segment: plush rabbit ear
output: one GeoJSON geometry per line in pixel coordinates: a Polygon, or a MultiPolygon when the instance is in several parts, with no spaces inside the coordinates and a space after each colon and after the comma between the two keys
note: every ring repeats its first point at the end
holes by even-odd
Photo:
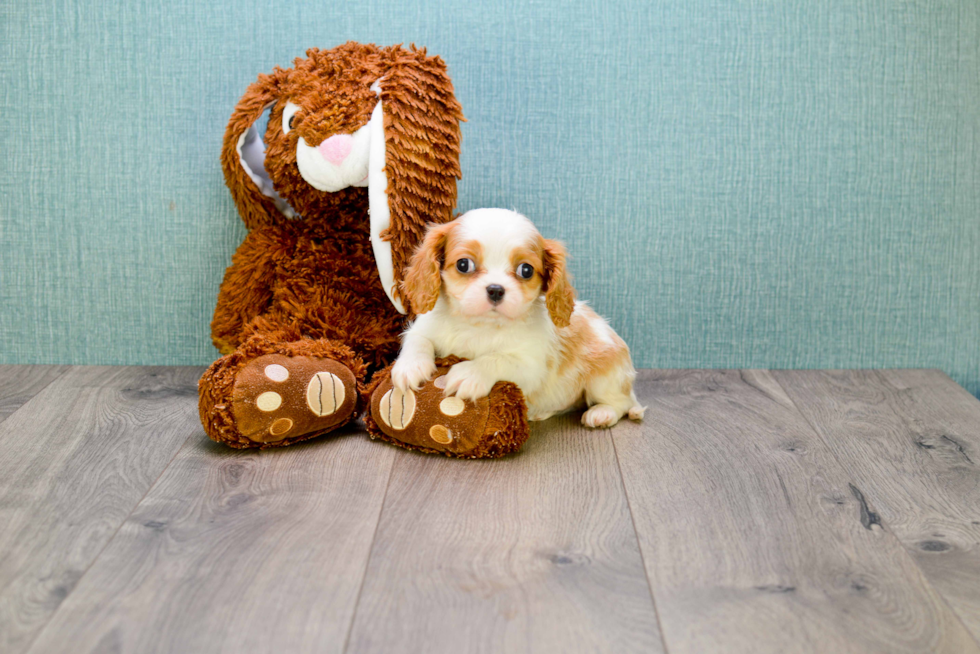
{"type": "Polygon", "coordinates": [[[456,179],[460,177],[459,159],[461,108],[454,96],[452,84],[447,75],[445,62],[439,57],[426,57],[426,51],[396,47],[390,51],[392,65],[371,88],[380,96],[371,120],[376,126],[371,138],[371,151],[369,161],[369,192],[372,244],[384,288],[399,311],[423,312],[419,307],[405,307],[400,285],[413,252],[422,239],[428,223],[444,223],[451,220],[456,198],[456,179]]]}
{"type": "Polygon", "coordinates": [[[277,88],[275,78],[270,75],[260,75],[257,81],[250,85],[236,107],[229,121],[224,137],[221,160],[227,186],[230,190],[242,219],[249,230],[271,223],[281,214],[291,217],[294,213],[289,205],[276,193],[263,165],[265,153],[264,144],[254,124],[267,108],[277,101],[277,88]]]}
{"type": "Polygon", "coordinates": [[[575,293],[566,264],[567,255],[564,245],[560,242],[546,239],[544,247],[543,266],[545,270],[545,282],[546,304],[548,311],[553,323],[559,328],[568,326],[574,309],[575,293]]]}

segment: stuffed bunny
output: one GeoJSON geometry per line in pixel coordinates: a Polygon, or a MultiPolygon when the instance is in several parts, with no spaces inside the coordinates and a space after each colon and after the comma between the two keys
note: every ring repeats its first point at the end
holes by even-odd
{"type": "MultiPolygon", "coordinates": [[[[285,446],[329,432],[357,418],[369,404],[370,393],[385,377],[374,375],[397,357],[400,334],[413,310],[400,288],[402,275],[428,224],[452,220],[459,167],[461,109],[442,60],[416,48],[380,47],[351,42],[329,50],[310,49],[291,69],[276,69],[249,86],[230,119],[224,138],[221,160],[225,178],[248,233],[232,259],[221,286],[212,324],[212,340],[223,356],[212,364],[199,381],[199,406],[203,428],[212,439],[236,448],[285,446]],[[254,124],[268,108],[270,116],[263,143],[254,124]]],[[[439,416],[415,415],[377,435],[403,446],[462,456],[497,456],[519,448],[527,436],[526,411],[518,388],[501,383],[467,429],[445,443],[411,435],[416,432],[441,434],[439,416]],[[499,408],[506,428],[490,417],[499,408]]]]}

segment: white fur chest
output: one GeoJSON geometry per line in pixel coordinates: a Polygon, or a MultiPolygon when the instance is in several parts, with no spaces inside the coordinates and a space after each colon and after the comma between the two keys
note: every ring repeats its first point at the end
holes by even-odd
{"type": "Polygon", "coordinates": [[[444,301],[440,301],[434,311],[419,317],[417,323],[421,332],[427,334],[434,345],[436,356],[454,355],[469,359],[490,355],[515,357],[537,366],[545,367],[554,356],[556,343],[555,330],[549,319],[543,303],[537,303],[526,318],[518,321],[468,318],[453,315],[444,301]]]}

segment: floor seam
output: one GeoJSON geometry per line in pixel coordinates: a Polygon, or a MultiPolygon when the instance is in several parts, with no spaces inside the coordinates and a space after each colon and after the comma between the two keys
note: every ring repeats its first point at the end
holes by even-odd
{"type": "Polygon", "coordinates": [[[651,599],[661,641],[663,646],[663,650],[665,654],[669,654],[669,650],[653,587],[645,560],[639,534],[636,525],[636,520],[628,492],[625,485],[625,478],[619,456],[614,436],[610,432],[609,437],[613,448],[619,474],[622,491],[627,504],[627,508],[630,515],[631,523],[636,541],[637,547],[651,599]]]}
{"type": "Polygon", "coordinates": [[[391,465],[389,469],[389,476],[387,480],[384,494],[378,514],[374,532],[368,550],[368,555],[364,567],[364,571],[354,604],[354,609],[341,652],[345,654],[348,649],[363,591],[373,555],[373,548],[376,540],[384,510],[387,501],[387,497],[398,456],[404,453],[396,451],[393,453],[391,465]]]}

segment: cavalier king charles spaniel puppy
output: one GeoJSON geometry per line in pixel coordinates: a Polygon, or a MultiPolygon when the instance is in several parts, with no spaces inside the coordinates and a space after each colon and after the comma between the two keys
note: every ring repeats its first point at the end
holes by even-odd
{"type": "Polygon", "coordinates": [[[393,385],[403,392],[419,389],[436,371],[434,359],[452,354],[469,360],[454,364],[446,376],[445,395],[471,401],[486,396],[497,381],[515,382],[525,395],[531,420],[543,420],[555,414],[587,406],[581,423],[592,428],[613,426],[625,415],[634,420],[642,419],[645,408],[639,405],[632,387],[636,375],[627,345],[606,322],[584,303],[577,301],[566,268],[566,253],[562,243],[543,238],[528,218],[515,212],[501,209],[473,209],[449,223],[431,226],[410,264],[401,287],[417,317],[403,335],[402,348],[391,374],[393,385]]]}

